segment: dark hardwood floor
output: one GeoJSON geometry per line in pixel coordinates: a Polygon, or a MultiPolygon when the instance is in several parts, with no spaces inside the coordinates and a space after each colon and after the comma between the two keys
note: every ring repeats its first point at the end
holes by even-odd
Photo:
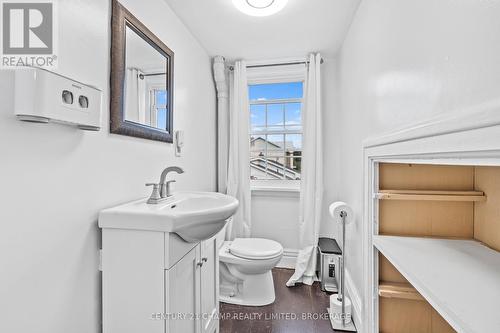
{"type": "Polygon", "coordinates": [[[326,310],[329,305],[329,296],[320,289],[319,283],[315,283],[311,286],[304,285],[288,288],[285,284],[289,277],[293,274],[293,270],[283,269],[273,269],[273,273],[276,296],[276,301],[271,305],[259,307],[248,307],[221,303],[220,308],[221,315],[220,326],[220,333],[309,333],[328,333],[335,332],[331,327],[326,310]]]}

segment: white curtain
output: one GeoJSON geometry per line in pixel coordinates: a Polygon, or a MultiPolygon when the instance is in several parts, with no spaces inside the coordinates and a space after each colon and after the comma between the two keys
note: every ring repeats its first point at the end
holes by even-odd
{"type": "Polygon", "coordinates": [[[146,88],[144,80],[139,77],[143,73],[139,70],[135,68],[126,68],[125,89],[126,89],[125,96],[125,119],[129,121],[138,122],[136,123],[146,124],[146,88]]]}
{"type": "Polygon", "coordinates": [[[249,159],[250,155],[249,130],[249,112],[248,89],[246,66],[245,61],[237,61],[234,66],[234,71],[230,74],[229,117],[229,151],[227,181],[227,194],[239,199],[239,208],[229,226],[228,230],[227,239],[233,239],[236,237],[249,237],[251,229],[251,213],[250,168],[249,159]]]}
{"type": "Polygon", "coordinates": [[[303,116],[303,149],[299,224],[300,222],[300,243],[301,249],[298,255],[294,273],[288,281],[286,286],[293,286],[297,283],[302,283],[310,285],[316,280],[316,249],[318,241],[321,216],[323,189],[323,166],[322,121],[320,72],[321,56],[313,53],[309,58],[309,64],[305,87],[305,98],[303,116]]]}

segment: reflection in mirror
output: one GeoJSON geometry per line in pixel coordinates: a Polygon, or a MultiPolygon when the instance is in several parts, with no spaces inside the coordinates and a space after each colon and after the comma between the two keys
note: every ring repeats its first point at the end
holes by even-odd
{"type": "Polygon", "coordinates": [[[155,128],[167,131],[169,122],[167,109],[168,105],[167,80],[168,59],[154,47],[147,42],[137,31],[127,25],[126,30],[125,80],[124,89],[124,115],[125,121],[136,123],[155,128]]]}

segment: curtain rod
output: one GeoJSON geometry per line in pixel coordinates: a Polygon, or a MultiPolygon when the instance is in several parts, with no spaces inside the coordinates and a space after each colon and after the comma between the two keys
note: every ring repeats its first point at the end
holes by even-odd
{"type": "MultiPolygon", "coordinates": [[[[247,65],[246,68],[254,68],[267,67],[282,66],[291,65],[308,64],[311,62],[307,61],[299,61],[297,62],[280,63],[272,64],[252,65],[247,65]]],[[[234,69],[234,65],[233,67],[232,65],[228,67],[230,71],[233,71],[234,69]]],[[[325,60],[321,59],[320,64],[322,64],[325,62],[323,61],[325,60]]]]}
{"type": "Polygon", "coordinates": [[[164,73],[159,73],[143,74],[139,74],[139,78],[144,79],[144,77],[155,76],[161,76],[166,75],[165,71],[164,73]]]}

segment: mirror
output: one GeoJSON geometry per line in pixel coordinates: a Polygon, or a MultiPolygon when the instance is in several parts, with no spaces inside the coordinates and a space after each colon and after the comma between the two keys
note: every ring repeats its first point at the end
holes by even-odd
{"type": "Polygon", "coordinates": [[[111,74],[111,133],[119,134],[166,142],[172,142],[172,112],[173,52],[118,2],[113,0],[112,27],[111,74]]]}
{"type": "Polygon", "coordinates": [[[124,110],[125,120],[167,131],[167,99],[166,72],[168,59],[154,48],[131,28],[127,24],[126,29],[126,58],[124,95],[125,93],[124,110]]]}

